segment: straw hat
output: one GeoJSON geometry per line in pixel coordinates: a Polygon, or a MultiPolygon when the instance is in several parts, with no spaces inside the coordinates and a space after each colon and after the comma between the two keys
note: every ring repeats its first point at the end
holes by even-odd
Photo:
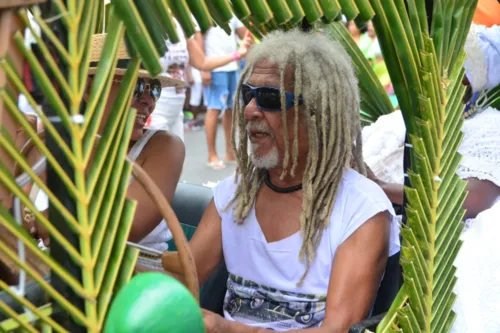
{"type": "MultiPolygon", "coordinates": [[[[106,34],[94,34],[92,37],[90,63],[89,74],[95,74],[97,67],[104,45],[106,34]]],[[[124,75],[126,71],[128,60],[131,59],[128,53],[124,40],[122,40],[119,45],[117,50],[118,62],[117,67],[115,71],[115,75],[124,75]]],[[[171,87],[181,88],[185,87],[185,82],[183,81],[171,78],[166,75],[161,74],[153,78],[159,80],[162,88],[171,87]]],[[[138,77],[152,78],[148,71],[142,68],[138,72],[138,77]]]]}

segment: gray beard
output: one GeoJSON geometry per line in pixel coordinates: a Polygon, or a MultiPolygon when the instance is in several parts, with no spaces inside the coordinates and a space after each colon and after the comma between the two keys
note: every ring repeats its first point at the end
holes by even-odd
{"type": "Polygon", "coordinates": [[[255,152],[258,148],[258,145],[251,144],[251,159],[253,164],[256,168],[265,169],[270,169],[278,167],[280,163],[279,158],[279,153],[276,147],[273,147],[271,151],[265,155],[263,156],[256,155],[255,152]]]}

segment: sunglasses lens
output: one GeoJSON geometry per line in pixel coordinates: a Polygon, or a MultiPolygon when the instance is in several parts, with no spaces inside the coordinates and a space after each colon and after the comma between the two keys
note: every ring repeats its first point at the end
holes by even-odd
{"type": "Polygon", "coordinates": [[[246,84],[242,84],[241,93],[242,99],[244,106],[248,105],[251,101],[253,97],[253,95],[252,88],[246,84]]]}
{"type": "Polygon", "coordinates": [[[156,102],[160,97],[161,95],[161,84],[159,80],[155,79],[150,82],[150,87],[151,95],[156,102]]]}
{"type": "Polygon", "coordinates": [[[258,106],[263,109],[272,110],[281,110],[280,89],[275,88],[260,87],[257,91],[257,98],[258,106]]]}
{"type": "Polygon", "coordinates": [[[134,91],[133,99],[134,98],[138,98],[143,93],[145,88],[145,84],[144,79],[140,78],[138,78],[134,91]]]}

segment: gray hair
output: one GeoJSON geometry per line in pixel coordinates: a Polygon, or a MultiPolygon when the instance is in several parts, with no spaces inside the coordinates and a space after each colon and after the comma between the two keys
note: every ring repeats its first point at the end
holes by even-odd
{"type": "Polygon", "coordinates": [[[308,126],[309,146],[306,169],[303,178],[303,200],[300,218],[300,230],[303,242],[300,252],[300,259],[305,260],[306,270],[299,283],[303,282],[314,259],[324,229],[329,225],[331,213],[344,170],[354,164],[361,173],[366,173],[363,163],[359,111],[359,95],[357,81],[350,58],[340,44],[322,35],[291,30],[287,32],[277,31],[271,33],[250,50],[236,93],[233,122],[232,145],[237,153],[238,165],[236,174],[239,181],[234,197],[227,207],[234,203],[233,215],[236,223],[242,223],[250,212],[266,171],[254,166],[248,154],[248,137],[244,116],[244,107],[240,100],[241,84],[247,80],[255,65],[264,59],[279,66],[281,74],[282,121],[287,124],[287,115],[285,103],[285,69],[292,69],[294,77],[295,108],[294,127],[291,162],[289,151],[289,133],[284,125],[285,146],[282,179],[289,173],[294,177],[298,156],[298,141],[297,137],[299,117],[299,113],[303,114],[308,126]],[[299,106],[298,96],[303,96],[304,105],[299,106]],[[238,143],[235,134],[237,129],[240,133],[238,143]]]}

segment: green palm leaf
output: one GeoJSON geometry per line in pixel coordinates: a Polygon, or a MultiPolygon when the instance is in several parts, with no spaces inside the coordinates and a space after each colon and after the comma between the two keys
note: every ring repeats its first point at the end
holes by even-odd
{"type": "Polygon", "coordinates": [[[488,91],[485,97],[486,99],[486,106],[490,106],[497,109],[500,109],[500,85],[499,85],[494,88],[488,91]]]}
{"type": "MultiPolygon", "coordinates": [[[[116,64],[118,45],[126,30],[117,15],[116,7],[109,8],[107,27],[108,33],[86,105],[84,118],[79,118],[88,73],[91,35],[96,31],[98,0],[57,2],[57,9],[62,18],[61,22],[67,30],[67,46],[60,41],[40,12],[34,11],[34,18],[44,33],[45,39],[36,38],[48,69],[44,69],[33,52],[25,46],[20,32],[13,33],[12,42],[24,55],[47,98],[48,106],[61,120],[60,124],[67,133],[70,141],[65,141],[54,124],[45,113],[37,111],[48,133],[58,145],[74,172],[73,177],[69,176],[53,152],[24,119],[11,92],[5,87],[0,88],[0,96],[5,112],[9,113],[29,136],[37,149],[45,158],[48,166],[58,173],[74,204],[74,211],[36,174],[25,157],[20,153],[7,129],[1,129],[0,146],[47,195],[52,209],[56,211],[78,243],[73,243],[64,232],[57,227],[49,212],[49,218],[38,212],[28,196],[11,173],[4,160],[0,162],[1,184],[20,199],[21,203],[34,212],[37,219],[50,235],[53,244],[60,244],[68,255],[72,267],[76,267],[78,273],[68,270],[68,266],[55,259],[54,254],[42,251],[6,208],[0,205],[0,225],[22,243],[20,247],[29,250],[37,260],[50,268],[52,280],[57,279],[62,283],[48,283],[35,267],[24,261],[17,252],[0,239],[1,252],[52,298],[52,303],[38,308],[22,295],[14,294],[4,282],[0,282],[0,288],[32,314],[18,314],[1,302],[0,311],[12,319],[1,323],[2,331],[23,330],[35,332],[41,324],[45,331],[65,332],[69,328],[53,318],[61,314],[89,332],[101,331],[112,295],[131,278],[138,250],[125,247],[134,214],[135,203],[125,198],[132,166],[124,161],[136,113],[130,111],[131,97],[140,63],[139,58],[133,58],[125,75],[110,116],[111,121],[106,124],[101,139],[97,142],[97,131],[102,121],[103,111],[111,85],[116,64]],[[82,300],[83,306],[70,302],[59,290],[60,285],[67,285],[76,296],[82,300]],[[66,66],[66,73],[60,68],[53,52],[49,52],[49,43],[56,48],[57,55],[66,66]],[[95,158],[89,158],[95,146],[95,158]],[[33,322],[31,315],[38,319],[33,322]],[[49,77],[55,77],[55,83],[49,77]]],[[[5,74],[12,86],[25,95],[34,109],[38,110],[37,105],[22,81],[10,58],[0,58],[0,72],[5,74]]],[[[25,9],[19,11],[20,20],[32,29],[25,9]]],[[[156,58],[150,68],[155,69],[156,58]]]]}
{"type": "Polygon", "coordinates": [[[401,262],[404,273],[404,284],[398,298],[407,300],[403,302],[395,302],[388,315],[378,328],[376,332],[448,332],[452,325],[455,317],[452,311],[455,296],[453,292],[455,268],[453,263],[461,244],[460,235],[463,228],[462,219],[465,213],[462,207],[465,197],[466,183],[455,174],[461,158],[457,151],[463,136],[461,131],[463,110],[462,97],[466,88],[460,84],[464,75],[463,63],[464,59],[463,42],[471,22],[471,15],[463,17],[464,5],[467,9],[475,7],[475,1],[464,3],[441,1],[434,1],[432,30],[428,32],[424,1],[407,0],[407,10],[403,1],[385,2],[374,0],[372,4],[376,13],[374,23],[381,42],[383,51],[401,106],[411,144],[411,165],[408,175],[411,186],[404,188],[408,201],[406,226],[402,228],[402,253],[401,262]],[[460,26],[452,22],[460,15],[460,26]],[[411,27],[407,24],[411,19],[415,24],[411,27]],[[456,27],[456,31],[450,32],[450,26],[456,27]]]}
{"type": "Polygon", "coordinates": [[[369,62],[359,48],[347,29],[342,22],[335,22],[328,25],[321,26],[322,30],[335,40],[341,43],[350,56],[356,69],[359,83],[361,101],[362,119],[367,122],[374,122],[379,116],[393,112],[393,107],[386,93],[369,62]]]}

